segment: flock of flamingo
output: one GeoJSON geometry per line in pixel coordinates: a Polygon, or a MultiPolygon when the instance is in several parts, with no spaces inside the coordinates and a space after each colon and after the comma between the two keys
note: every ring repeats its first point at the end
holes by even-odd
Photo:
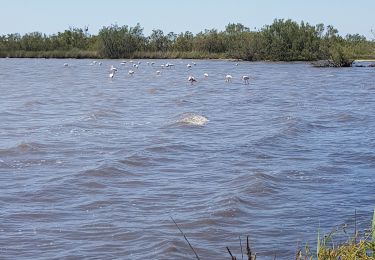
{"type": "MultiPolygon", "coordinates": [[[[112,65],[111,66],[109,70],[109,78],[114,78],[118,70],[117,68],[112,65]]],[[[133,65],[131,66],[135,69],[138,69],[141,63],[140,61],[136,62],[135,62],[131,60],[128,62],[133,65]]],[[[242,75],[242,80],[245,84],[249,84],[250,82],[250,76],[246,75],[242,75]]],[[[174,64],[170,63],[166,63],[166,64],[159,65],[161,69],[167,68],[174,67],[174,64]]],[[[193,84],[197,81],[195,77],[191,75],[187,77],[187,81],[193,84]]],[[[230,83],[231,83],[233,78],[232,75],[228,74],[225,77],[225,82],[230,83]]],[[[89,65],[97,65],[101,66],[103,64],[100,62],[94,61],[89,65]]],[[[131,69],[127,73],[131,76],[135,74],[135,70],[131,69]]],[[[146,61],[147,65],[154,66],[156,62],[152,62],[146,61]]],[[[191,69],[192,65],[190,63],[186,65],[187,69],[191,69]]],[[[203,75],[206,80],[209,76],[208,73],[204,73],[203,75]]],[[[158,70],[157,69],[156,74],[156,75],[160,75],[162,71],[158,70]]],[[[119,65],[126,65],[126,61],[122,61],[119,65]]],[[[69,64],[64,62],[64,66],[69,66],[69,64]]],[[[195,66],[197,64],[194,62],[191,63],[195,66]]],[[[234,65],[238,66],[238,62],[234,65]]]]}

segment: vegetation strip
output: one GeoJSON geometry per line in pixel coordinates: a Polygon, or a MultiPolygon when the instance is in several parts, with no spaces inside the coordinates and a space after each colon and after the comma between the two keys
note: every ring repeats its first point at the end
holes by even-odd
{"type": "Polygon", "coordinates": [[[149,36],[143,35],[143,29],[139,23],[134,27],[114,25],[102,27],[97,35],[90,35],[87,28],[73,28],[51,35],[47,35],[40,32],[28,33],[22,36],[17,33],[0,36],[0,57],[45,58],[109,58],[113,59],[126,58],[174,58],[209,59],[238,59],[250,61],[268,60],[273,61],[305,61],[330,60],[329,66],[349,66],[354,59],[375,59],[375,43],[358,34],[349,34],[344,37],[340,36],[337,29],[330,25],[318,24],[314,26],[304,22],[298,23],[289,19],[275,19],[271,25],[266,25],[259,29],[251,30],[247,27],[239,23],[229,23],[222,32],[215,29],[207,29],[195,35],[188,31],[177,34],[173,32],[166,34],[161,30],[155,28],[149,36]]]}

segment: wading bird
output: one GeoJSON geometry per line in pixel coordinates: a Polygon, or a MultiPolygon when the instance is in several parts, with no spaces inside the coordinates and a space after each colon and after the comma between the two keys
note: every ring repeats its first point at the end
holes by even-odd
{"type": "Polygon", "coordinates": [[[249,81],[250,77],[246,75],[244,75],[243,77],[242,75],[242,80],[243,80],[245,84],[249,84],[249,81]]]}
{"type": "Polygon", "coordinates": [[[116,68],[112,65],[110,69],[110,72],[109,77],[112,78],[113,78],[116,72],[117,72],[117,68],[116,68]]]}
{"type": "Polygon", "coordinates": [[[188,80],[192,85],[195,81],[196,83],[196,79],[192,76],[189,76],[188,79],[188,80]]]}
{"type": "Polygon", "coordinates": [[[225,81],[228,82],[232,82],[232,78],[234,78],[232,76],[228,74],[228,75],[225,76],[225,81]]]}
{"type": "Polygon", "coordinates": [[[111,73],[109,74],[109,78],[113,78],[115,74],[115,70],[111,70],[111,73]]]}

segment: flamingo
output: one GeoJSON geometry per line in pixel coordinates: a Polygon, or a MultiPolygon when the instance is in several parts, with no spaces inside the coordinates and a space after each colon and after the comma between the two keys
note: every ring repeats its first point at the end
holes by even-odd
{"type": "Polygon", "coordinates": [[[193,67],[189,64],[185,65],[188,67],[186,68],[190,68],[193,67]]]}
{"type": "Polygon", "coordinates": [[[115,70],[111,70],[111,73],[109,74],[109,78],[113,78],[115,74],[115,70]]]}
{"type": "Polygon", "coordinates": [[[157,72],[156,70],[156,74],[159,75],[161,74],[161,71],[158,70],[157,72]]]}
{"type": "Polygon", "coordinates": [[[225,81],[228,82],[232,82],[232,78],[234,78],[232,76],[228,74],[228,75],[225,76],[225,81]]]}
{"type": "Polygon", "coordinates": [[[192,76],[189,76],[188,79],[189,83],[190,81],[192,85],[195,81],[196,83],[196,79],[192,76]]]}
{"type": "Polygon", "coordinates": [[[134,73],[134,71],[133,70],[129,70],[128,73],[128,74],[132,76],[134,73]]]}
{"type": "Polygon", "coordinates": [[[246,75],[244,75],[243,77],[242,75],[242,80],[243,80],[245,84],[249,84],[249,81],[250,77],[246,75]]]}
{"type": "Polygon", "coordinates": [[[116,72],[117,72],[117,68],[116,68],[112,65],[110,69],[110,72],[109,77],[112,78],[113,78],[116,72]]]}
{"type": "Polygon", "coordinates": [[[203,74],[205,78],[208,78],[209,74],[208,76],[208,73],[205,73],[203,74]]]}

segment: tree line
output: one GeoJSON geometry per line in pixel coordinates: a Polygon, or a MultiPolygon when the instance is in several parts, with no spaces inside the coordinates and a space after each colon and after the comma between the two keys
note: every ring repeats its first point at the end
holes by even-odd
{"type": "Polygon", "coordinates": [[[339,35],[338,30],[331,25],[327,26],[323,24],[312,25],[304,22],[298,23],[289,19],[275,19],[271,25],[266,25],[258,30],[252,30],[240,23],[229,23],[222,32],[215,29],[206,29],[194,35],[188,31],[177,34],[173,32],[166,34],[161,29],[154,29],[149,36],[145,36],[140,23],[133,27],[126,25],[120,26],[116,24],[102,27],[96,36],[88,33],[88,28],[72,28],[52,35],[48,35],[38,32],[34,32],[21,35],[17,33],[0,36],[0,57],[34,57],[57,58],[111,58],[115,59],[122,58],[224,58],[239,59],[251,61],[267,60],[276,61],[309,61],[325,59],[334,60],[337,65],[342,65],[350,59],[359,58],[375,58],[375,42],[367,40],[364,36],[357,34],[351,34],[344,37],[339,35]]]}

